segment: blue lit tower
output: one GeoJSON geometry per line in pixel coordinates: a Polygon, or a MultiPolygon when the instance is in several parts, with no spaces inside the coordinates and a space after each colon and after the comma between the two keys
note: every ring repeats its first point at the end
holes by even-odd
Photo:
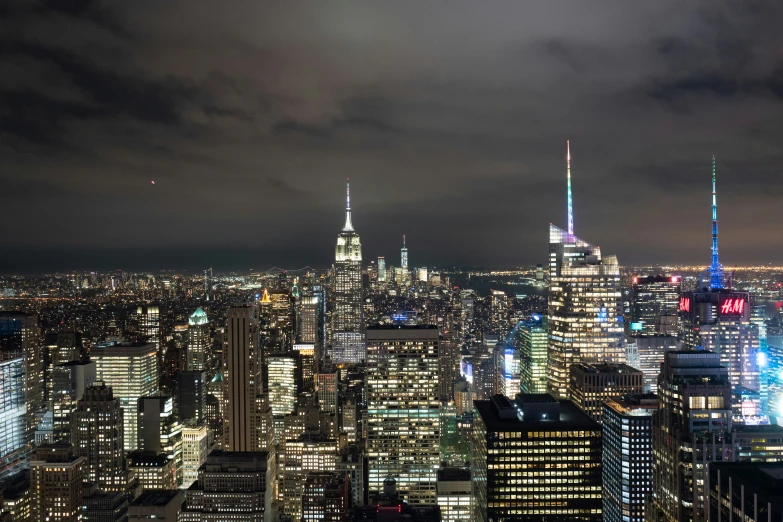
{"type": "Polygon", "coordinates": [[[552,394],[560,398],[567,398],[570,366],[577,363],[625,363],[619,268],[616,256],[602,256],[600,248],[577,237],[573,232],[573,208],[571,182],[571,166],[570,143],[567,141],[567,231],[551,224],[549,230],[550,239],[549,258],[550,283],[548,297],[547,335],[548,339],[547,368],[547,387],[552,394]]]}
{"type": "Polygon", "coordinates": [[[679,337],[685,349],[697,349],[710,350],[720,354],[721,364],[728,368],[734,397],[733,402],[734,414],[737,419],[757,414],[760,404],[759,392],[760,388],[758,363],[759,339],[759,326],[750,322],[751,298],[748,292],[735,291],[725,286],[724,272],[719,260],[718,251],[717,199],[716,192],[716,158],[712,157],[712,234],[711,263],[709,269],[709,282],[697,291],[684,293],[680,297],[678,306],[679,318],[679,337]]]}
{"type": "Polygon", "coordinates": [[[352,226],[350,199],[350,185],[348,181],[346,191],[346,218],[344,227],[338,236],[335,254],[334,275],[334,308],[332,314],[332,335],[331,358],[334,363],[357,363],[363,361],[366,353],[364,339],[362,297],[362,255],[360,238],[352,226]]]}

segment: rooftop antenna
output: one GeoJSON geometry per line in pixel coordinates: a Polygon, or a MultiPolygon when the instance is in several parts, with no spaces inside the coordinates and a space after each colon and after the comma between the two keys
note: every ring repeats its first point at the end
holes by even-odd
{"type": "Polygon", "coordinates": [[[572,193],[571,172],[570,140],[567,140],[567,214],[568,212],[567,221],[568,232],[569,236],[573,236],[574,232],[573,203],[572,193]]]}

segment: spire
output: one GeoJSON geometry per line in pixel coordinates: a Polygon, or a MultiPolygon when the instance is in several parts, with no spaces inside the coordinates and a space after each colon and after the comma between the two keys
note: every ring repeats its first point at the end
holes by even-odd
{"type": "Polygon", "coordinates": [[[571,162],[570,147],[570,140],[567,140],[567,213],[568,211],[567,221],[568,233],[571,237],[574,233],[573,206],[571,179],[571,171],[570,166],[571,162]]]}
{"type": "Polygon", "coordinates": [[[403,238],[403,247],[407,246],[406,245],[406,236],[404,233],[403,238]]]}
{"type": "Polygon", "coordinates": [[[403,235],[403,246],[401,249],[401,267],[405,269],[408,267],[408,250],[406,244],[406,237],[407,236],[403,235]]]}
{"type": "Polygon", "coordinates": [[[710,270],[710,289],[720,289],[723,285],[723,271],[719,261],[718,244],[718,231],[717,210],[716,187],[716,159],[713,154],[712,161],[712,252],[710,270]]]}
{"type": "Polygon", "coordinates": [[[350,178],[347,178],[346,189],[346,220],[343,229],[344,232],[350,232],[354,231],[351,219],[350,193],[350,178]]]}

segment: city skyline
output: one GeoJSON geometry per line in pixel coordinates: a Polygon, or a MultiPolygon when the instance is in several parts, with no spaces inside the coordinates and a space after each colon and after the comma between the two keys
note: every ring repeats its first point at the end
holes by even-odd
{"type": "Polygon", "coordinates": [[[207,2],[154,9],[131,4],[108,7],[86,2],[65,8],[13,2],[3,13],[9,27],[2,51],[8,59],[8,81],[0,85],[4,196],[0,217],[15,223],[2,240],[1,272],[83,269],[218,268],[329,266],[332,230],[340,224],[341,180],[352,177],[367,259],[396,259],[400,235],[407,234],[412,266],[511,266],[543,262],[547,222],[566,225],[562,209],[563,142],[571,140],[575,220],[581,232],[627,263],[696,263],[705,259],[710,246],[696,241],[710,217],[703,212],[703,183],[714,153],[721,173],[722,256],[726,265],[774,262],[783,248],[766,238],[775,236],[772,215],[780,195],[775,183],[779,160],[774,114],[782,91],[771,52],[778,37],[774,22],[783,7],[762,1],[750,11],[729,3],[696,2],[676,11],[666,2],[629,9],[619,6],[568,6],[516,4],[480,12],[473,6],[421,12],[404,3],[381,8],[305,5],[280,7],[271,18],[261,5],[217,11],[207,2]],[[55,39],[45,38],[49,26],[62,23],[80,27],[55,39]]]}

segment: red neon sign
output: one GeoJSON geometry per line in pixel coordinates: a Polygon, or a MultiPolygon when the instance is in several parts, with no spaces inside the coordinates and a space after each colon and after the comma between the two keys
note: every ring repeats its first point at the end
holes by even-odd
{"type": "Polygon", "coordinates": [[[720,308],[720,313],[726,315],[738,315],[744,313],[745,302],[745,298],[727,298],[722,301],[720,308]]]}
{"type": "Polygon", "coordinates": [[[686,297],[681,297],[679,301],[679,311],[684,312],[690,312],[690,298],[686,297]]]}

